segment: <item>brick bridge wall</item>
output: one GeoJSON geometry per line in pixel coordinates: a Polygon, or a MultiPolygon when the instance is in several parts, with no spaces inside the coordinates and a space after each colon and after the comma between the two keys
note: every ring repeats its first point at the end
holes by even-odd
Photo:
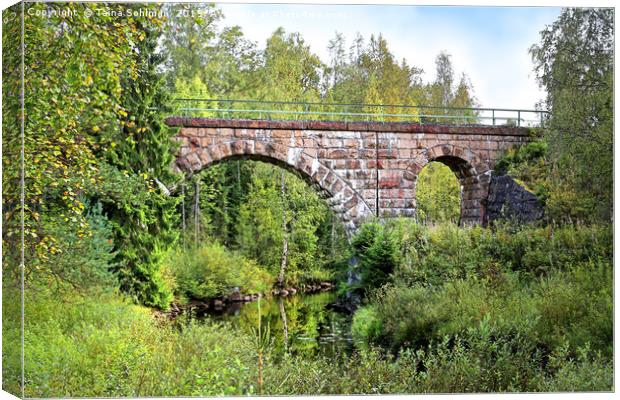
{"type": "Polygon", "coordinates": [[[461,224],[484,224],[491,172],[502,152],[513,146],[529,141],[529,132],[526,128],[478,126],[446,126],[405,123],[294,121],[240,120],[169,117],[165,122],[172,127],[181,127],[175,139],[181,144],[174,168],[191,174],[218,162],[238,158],[258,159],[279,165],[297,173],[317,189],[344,222],[348,232],[353,232],[363,219],[375,215],[382,217],[414,216],[416,207],[416,182],[418,174],[426,164],[432,161],[439,161],[450,167],[461,183],[461,224]]]}

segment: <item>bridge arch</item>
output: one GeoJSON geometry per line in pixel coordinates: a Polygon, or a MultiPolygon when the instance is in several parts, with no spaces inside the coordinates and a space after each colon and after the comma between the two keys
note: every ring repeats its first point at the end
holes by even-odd
{"type": "Polygon", "coordinates": [[[286,169],[299,176],[316,189],[321,197],[325,199],[330,207],[343,223],[348,236],[352,235],[364,218],[372,214],[372,210],[363,198],[341,177],[331,169],[327,167],[316,158],[304,152],[302,148],[291,147],[265,140],[252,140],[242,139],[217,143],[206,146],[201,146],[189,138],[189,146],[183,146],[173,168],[178,171],[191,175],[218,163],[233,159],[251,159],[270,163],[286,169]]]}
{"type": "Polygon", "coordinates": [[[417,181],[417,177],[424,167],[431,162],[439,162],[449,167],[456,176],[461,186],[461,200],[460,225],[466,225],[479,224],[483,222],[486,209],[486,201],[490,179],[490,169],[487,163],[482,160],[469,149],[450,144],[440,144],[426,149],[411,161],[407,167],[404,178],[412,181],[415,188],[417,181]]]}

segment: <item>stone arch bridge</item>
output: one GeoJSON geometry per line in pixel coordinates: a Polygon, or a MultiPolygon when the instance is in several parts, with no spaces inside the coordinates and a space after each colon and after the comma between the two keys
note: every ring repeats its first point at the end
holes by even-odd
{"type": "Polygon", "coordinates": [[[529,129],[519,127],[471,125],[464,126],[428,125],[413,123],[290,121],[180,117],[169,117],[166,121],[168,126],[181,128],[174,139],[181,143],[174,168],[189,174],[195,173],[216,163],[231,159],[256,159],[276,164],[295,172],[318,190],[343,221],[348,232],[353,232],[365,218],[372,216],[383,217],[414,216],[416,208],[416,181],[419,173],[428,162],[437,161],[449,166],[461,183],[461,224],[483,224],[487,223],[486,206],[492,171],[502,152],[516,145],[521,145],[529,140],[529,129]]]}

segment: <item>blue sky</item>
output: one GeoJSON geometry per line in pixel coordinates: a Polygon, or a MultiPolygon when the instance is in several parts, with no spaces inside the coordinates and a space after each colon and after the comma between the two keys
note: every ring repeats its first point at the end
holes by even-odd
{"type": "Polygon", "coordinates": [[[539,32],[554,21],[561,12],[560,7],[467,7],[390,5],[318,5],[294,4],[219,4],[225,16],[224,25],[240,25],[247,37],[256,42],[263,48],[267,37],[281,25],[288,32],[299,31],[315,53],[327,62],[328,57],[327,44],[337,31],[343,33],[349,43],[358,31],[367,39],[372,34],[382,33],[387,40],[390,49],[397,59],[405,58],[409,63],[425,70],[424,80],[434,79],[434,59],[439,52],[444,50],[451,54],[456,76],[464,72],[469,76],[480,104],[485,107],[533,109],[537,101],[544,97],[544,93],[538,88],[528,48],[539,40],[539,32]]]}

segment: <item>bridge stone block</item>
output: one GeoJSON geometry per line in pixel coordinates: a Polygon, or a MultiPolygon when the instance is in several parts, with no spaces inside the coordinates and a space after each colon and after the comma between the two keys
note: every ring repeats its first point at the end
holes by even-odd
{"type": "Polygon", "coordinates": [[[211,156],[208,150],[203,148],[198,151],[199,158],[201,162],[202,165],[209,165],[213,161],[211,156]]]}
{"type": "Polygon", "coordinates": [[[232,155],[232,151],[229,143],[220,143],[214,147],[213,158],[216,160],[221,160],[228,157],[232,155]]]}
{"type": "Polygon", "coordinates": [[[325,166],[321,165],[320,164],[318,168],[316,171],[312,176],[313,180],[317,182],[322,182],[327,174],[329,173],[329,171],[325,166]]]}
{"type": "Polygon", "coordinates": [[[379,160],[371,159],[367,161],[367,168],[373,170],[378,169],[376,170],[383,169],[384,169],[384,162],[383,160],[379,160]]]}
{"type": "Polygon", "coordinates": [[[398,158],[398,150],[394,149],[380,149],[376,152],[378,153],[378,158],[383,159],[394,159],[398,158]]]}
{"type": "Polygon", "coordinates": [[[197,153],[195,152],[190,152],[186,157],[186,158],[191,169],[191,170],[195,171],[200,169],[202,167],[202,163],[197,153]]]}
{"type": "Polygon", "coordinates": [[[230,145],[232,155],[241,155],[245,154],[246,150],[245,145],[245,141],[239,141],[232,142],[230,145]]]}
{"type": "Polygon", "coordinates": [[[334,183],[329,187],[330,192],[334,194],[334,196],[337,196],[344,197],[342,193],[341,192],[344,187],[343,182],[339,179],[335,179],[334,183]]]}
{"type": "Polygon", "coordinates": [[[382,189],[387,189],[398,188],[400,187],[400,183],[399,179],[392,177],[385,177],[379,179],[379,188],[382,189]]]}

